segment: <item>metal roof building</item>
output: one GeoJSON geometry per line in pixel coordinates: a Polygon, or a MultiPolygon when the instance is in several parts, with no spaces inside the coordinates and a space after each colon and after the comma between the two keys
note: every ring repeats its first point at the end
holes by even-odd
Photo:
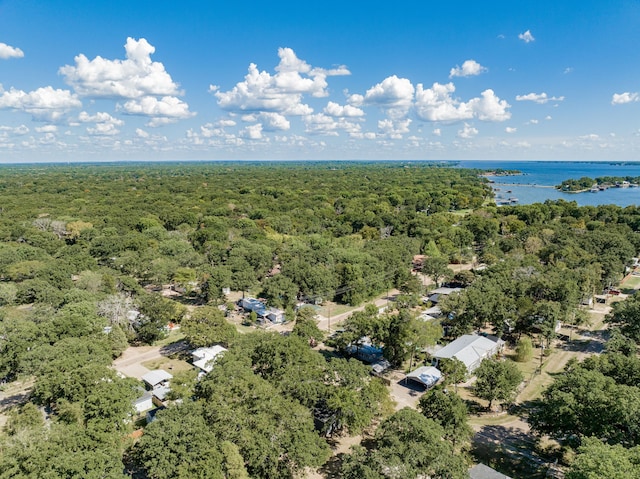
{"type": "Polygon", "coordinates": [[[162,385],[174,377],[171,374],[163,370],[154,370],[149,372],[142,376],[142,380],[152,388],[155,388],[162,385]]]}
{"type": "Polygon", "coordinates": [[[472,335],[463,335],[452,342],[435,353],[434,357],[438,359],[448,359],[455,358],[463,362],[467,368],[468,372],[471,373],[478,367],[483,359],[493,356],[501,350],[505,342],[497,338],[494,340],[484,336],[472,335]]]}
{"type": "Polygon", "coordinates": [[[423,385],[427,388],[434,386],[442,377],[442,373],[436,368],[432,366],[423,366],[411,372],[405,377],[419,383],[423,385]]]}

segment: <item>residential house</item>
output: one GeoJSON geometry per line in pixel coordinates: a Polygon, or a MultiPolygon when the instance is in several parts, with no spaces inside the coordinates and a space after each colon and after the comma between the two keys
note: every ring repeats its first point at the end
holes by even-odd
{"type": "Polygon", "coordinates": [[[148,387],[152,390],[170,386],[169,385],[169,381],[174,377],[169,373],[160,369],[149,372],[142,376],[142,379],[148,387]]]}
{"type": "Polygon", "coordinates": [[[504,341],[500,339],[489,336],[467,335],[463,335],[438,351],[433,355],[436,360],[447,358],[446,359],[456,358],[464,363],[469,373],[471,373],[479,366],[483,359],[491,357],[498,353],[504,346],[504,341]]]}
{"type": "Polygon", "coordinates": [[[284,323],[286,318],[285,317],[285,312],[282,310],[275,308],[269,308],[267,313],[266,318],[274,324],[277,324],[284,323]]]}
{"type": "Polygon", "coordinates": [[[139,415],[149,410],[154,408],[153,400],[153,394],[149,391],[145,391],[142,395],[133,401],[134,408],[139,415]]]}
{"type": "Polygon", "coordinates": [[[153,397],[152,400],[155,405],[163,405],[170,390],[169,382],[173,377],[171,374],[163,370],[154,370],[142,376],[142,379],[148,387],[153,397]]]}
{"type": "Polygon", "coordinates": [[[192,352],[192,364],[196,367],[200,369],[203,373],[207,373],[211,371],[217,358],[222,354],[228,350],[220,345],[215,345],[210,347],[202,347],[197,349],[192,352]]]}

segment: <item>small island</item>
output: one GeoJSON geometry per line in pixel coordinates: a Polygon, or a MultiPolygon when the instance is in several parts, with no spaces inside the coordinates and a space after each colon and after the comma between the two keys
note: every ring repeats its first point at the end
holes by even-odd
{"type": "Polygon", "coordinates": [[[497,169],[483,172],[478,176],[486,176],[484,177],[493,176],[518,176],[524,174],[519,170],[512,170],[499,168],[497,169]]]}
{"type": "Polygon", "coordinates": [[[556,185],[555,188],[564,192],[575,193],[591,192],[594,193],[608,189],[613,187],[617,188],[638,187],[640,184],[640,177],[630,177],[632,176],[620,177],[606,176],[604,177],[591,178],[589,177],[582,177],[578,179],[572,179],[564,180],[560,185],[556,185]]]}

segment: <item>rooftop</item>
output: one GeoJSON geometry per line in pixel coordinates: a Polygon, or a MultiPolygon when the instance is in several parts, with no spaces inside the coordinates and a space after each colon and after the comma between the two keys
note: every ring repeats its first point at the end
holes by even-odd
{"type": "Polygon", "coordinates": [[[163,370],[154,370],[149,372],[142,376],[142,380],[146,383],[152,386],[152,387],[165,381],[167,381],[173,378],[171,374],[163,370]]]}
{"type": "Polygon", "coordinates": [[[495,341],[487,337],[475,335],[463,335],[455,340],[451,343],[435,353],[434,357],[441,358],[451,358],[455,357],[464,363],[468,367],[481,358],[484,358],[490,352],[495,351],[497,347],[504,343],[499,338],[495,341]]]}
{"type": "Polygon", "coordinates": [[[436,384],[442,377],[442,373],[436,368],[432,366],[423,366],[409,373],[406,377],[422,384],[426,387],[430,387],[436,384]]]}

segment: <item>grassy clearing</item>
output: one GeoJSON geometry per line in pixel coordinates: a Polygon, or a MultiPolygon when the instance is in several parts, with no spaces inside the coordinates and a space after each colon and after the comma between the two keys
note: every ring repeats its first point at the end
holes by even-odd
{"type": "Polygon", "coordinates": [[[151,370],[160,369],[173,373],[178,372],[189,370],[194,367],[185,361],[177,359],[173,359],[165,357],[161,358],[152,360],[140,363],[145,367],[151,370]]]}
{"type": "Polygon", "coordinates": [[[640,288],[640,276],[628,276],[622,281],[620,286],[624,288],[625,289],[630,289],[634,290],[640,288]]]}
{"type": "Polygon", "coordinates": [[[154,346],[165,346],[182,340],[186,337],[178,328],[177,330],[173,330],[168,333],[166,337],[154,343],[154,346]]]}
{"type": "Polygon", "coordinates": [[[27,318],[31,312],[32,305],[17,306],[19,307],[11,306],[4,306],[3,309],[6,318],[9,319],[18,320],[27,318]]]}
{"type": "Polygon", "coordinates": [[[347,313],[357,308],[353,307],[354,306],[338,304],[332,302],[330,303],[326,303],[317,310],[318,314],[319,314],[325,317],[330,317],[328,316],[334,317],[342,314],[347,313]]]}

